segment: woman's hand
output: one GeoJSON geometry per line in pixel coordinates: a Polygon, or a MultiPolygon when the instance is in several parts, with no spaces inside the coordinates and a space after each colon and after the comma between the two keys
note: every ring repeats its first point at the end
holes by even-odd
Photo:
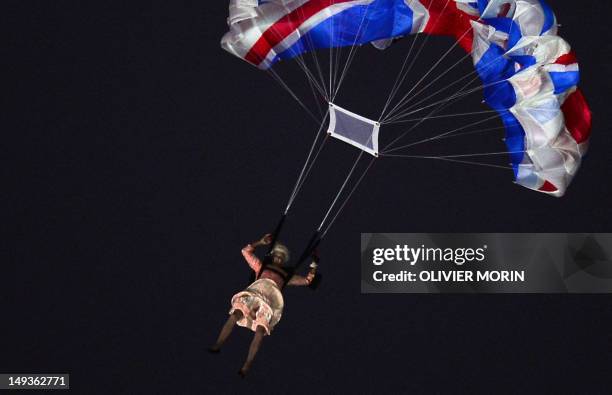
{"type": "Polygon", "coordinates": [[[272,238],[273,238],[272,234],[265,234],[260,241],[261,244],[264,245],[268,245],[272,242],[272,238]]]}
{"type": "Polygon", "coordinates": [[[251,244],[254,248],[255,247],[262,245],[269,245],[272,241],[272,234],[266,234],[259,240],[251,244]]]}
{"type": "Polygon", "coordinates": [[[314,279],[316,275],[317,267],[318,267],[317,263],[313,260],[313,262],[309,265],[310,269],[306,277],[308,284],[311,284],[314,279]]]}

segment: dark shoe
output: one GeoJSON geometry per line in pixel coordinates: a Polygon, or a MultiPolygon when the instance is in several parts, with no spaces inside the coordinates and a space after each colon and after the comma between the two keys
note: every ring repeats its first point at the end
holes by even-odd
{"type": "Polygon", "coordinates": [[[208,352],[214,354],[218,354],[220,352],[220,348],[213,346],[208,348],[208,352]]]}
{"type": "Polygon", "coordinates": [[[241,377],[242,378],[244,379],[245,378],[248,371],[243,368],[241,368],[238,373],[241,377]]]}

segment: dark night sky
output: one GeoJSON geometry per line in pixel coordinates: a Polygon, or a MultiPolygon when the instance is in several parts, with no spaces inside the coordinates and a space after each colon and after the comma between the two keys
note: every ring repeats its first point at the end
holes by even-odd
{"type": "MultiPolygon", "coordinates": [[[[609,296],[561,295],[360,295],[360,232],[610,232],[612,215],[611,148],[609,97],[612,47],[607,17],[612,13],[610,1],[551,1],[562,26],[561,35],[572,44],[581,62],[582,86],[595,115],[591,151],[565,198],[556,199],[518,187],[504,170],[419,160],[379,159],[321,247],[322,269],[327,279],[316,293],[303,289],[287,290],[285,315],[272,337],[267,338],[250,377],[243,383],[236,376],[252,334],[240,328],[218,357],[205,352],[226,317],[231,295],[245,285],[249,270],[240,257],[240,247],[273,228],[317,127],[270,77],[219,49],[219,39],[226,30],[227,3],[221,0],[213,2],[82,4],[63,2],[9,2],[1,15],[4,68],[3,99],[3,227],[8,238],[4,250],[0,372],[69,372],[76,393],[144,393],[263,392],[272,388],[280,392],[391,392],[564,391],[602,392],[609,387],[611,300],[609,296]]],[[[283,239],[297,251],[320,219],[351,164],[356,150],[334,140],[325,149],[296,204],[283,239]]],[[[381,107],[373,98],[391,84],[409,43],[402,42],[382,55],[365,46],[352,66],[342,101],[368,117],[381,107]]],[[[484,152],[503,149],[498,136],[452,142],[436,153],[484,152]]],[[[448,40],[432,39],[411,78],[417,79],[448,46],[448,40]]],[[[290,86],[305,86],[303,75],[283,64],[290,86]]],[[[483,109],[477,97],[456,111],[483,109]]],[[[471,69],[465,64],[456,70],[455,78],[471,69]]]]}

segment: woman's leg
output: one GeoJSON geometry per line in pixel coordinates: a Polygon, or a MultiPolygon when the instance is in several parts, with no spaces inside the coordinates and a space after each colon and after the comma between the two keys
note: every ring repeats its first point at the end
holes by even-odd
{"type": "Polygon", "coordinates": [[[236,323],[241,319],[243,315],[240,310],[236,310],[231,314],[221,330],[221,331],[215,344],[211,347],[209,349],[210,352],[219,352],[221,347],[225,342],[231,333],[236,323]]]}
{"type": "Polygon", "coordinates": [[[242,368],[240,369],[239,374],[244,377],[250,368],[253,361],[261,345],[261,343],[266,332],[262,326],[258,326],[250,346],[247,358],[242,368]]]}

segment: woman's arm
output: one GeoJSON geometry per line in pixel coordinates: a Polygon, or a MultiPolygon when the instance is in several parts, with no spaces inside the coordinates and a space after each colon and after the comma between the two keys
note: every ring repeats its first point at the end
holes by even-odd
{"type": "Polygon", "coordinates": [[[310,270],[306,277],[298,275],[293,275],[287,284],[293,286],[309,286],[315,278],[317,265],[316,262],[313,261],[310,266],[310,270]]]}
{"type": "Polygon", "coordinates": [[[255,248],[261,245],[265,245],[269,244],[271,239],[271,235],[267,234],[261,239],[252,243],[246,245],[241,251],[243,256],[251,269],[257,273],[260,269],[261,271],[262,263],[261,261],[254,253],[255,248]]]}
{"type": "Polygon", "coordinates": [[[254,252],[256,245],[248,244],[241,251],[244,258],[252,270],[258,273],[262,266],[261,260],[254,254],[254,252]]]}
{"type": "Polygon", "coordinates": [[[287,285],[294,286],[308,286],[311,282],[312,280],[307,277],[302,276],[298,275],[293,275],[289,281],[287,285]]]}

